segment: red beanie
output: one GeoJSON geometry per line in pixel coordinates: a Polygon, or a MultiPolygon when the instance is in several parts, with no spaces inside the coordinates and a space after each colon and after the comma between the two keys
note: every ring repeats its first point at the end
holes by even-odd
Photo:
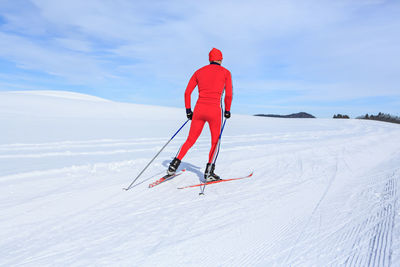
{"type": "Polygon", "coordinates": [[[223,59],[222,52],[219,50],[215,48],[213,48],[209,53],[209,61],[216,61],[221,60],[223,59]]]}

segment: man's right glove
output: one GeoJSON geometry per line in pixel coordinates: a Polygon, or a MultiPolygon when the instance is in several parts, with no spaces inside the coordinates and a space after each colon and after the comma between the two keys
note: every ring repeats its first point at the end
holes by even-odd
{"type": "Polygon", "coordinates": [[[230,111],[225,111],[224,113],[224,117],[228,119],[232,116],[231,115],[230,111]]]}
{"type": "Polygon", "coordinates": [[[187,109],[186,110],[187,118],[190,120],[192,120],[193,114],[192,110],[191,109],[191,108],[187,109]]]}

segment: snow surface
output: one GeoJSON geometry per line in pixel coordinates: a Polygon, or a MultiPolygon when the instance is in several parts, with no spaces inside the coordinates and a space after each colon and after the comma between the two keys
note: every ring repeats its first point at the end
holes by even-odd
{"type": "Polygon", "coordinates": [[[400,125],[372,121],[356,120],[264,118],[234,114],[227,122],[216,170],[224,179],[242,176],[254,171],[253,178],[207,186],[204,196],[198,196],[199,188],[178,190],[177,187],[198,183],[202,175],[208,155],[210,140],[207,127],[198,141],[184,159],[181,167],[187,169],[186,173],[149,190],[148,184],[160,177],[186,137],[188,126],[176,137],[131,190],[126,192],[121,189],[128,185],[185,120],[184,109],[118,103],[69,92],[0,92],[0,266],[293,266],[400,266],[400,209],[398,200],[400,169],[400,125]]]}

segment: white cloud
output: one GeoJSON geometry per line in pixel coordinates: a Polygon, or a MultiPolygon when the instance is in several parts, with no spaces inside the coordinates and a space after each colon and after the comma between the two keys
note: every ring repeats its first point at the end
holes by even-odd
{"type": "Polygon", "coordinates": [[[100,61],[89,56],[58,49],[54,47],[46,47],[46,43],[39,43],[31,41],[29,39],[9,34],[0,33],[0,56],[9,60],[16,62],[17,66],[23,69],[28,69],[37,70],[60,77],[65,78],[74,83],[84,83],[93,80],[104,80],[110,75],[100,67],[100,61]]]}
{"type": "Polygon", "coordinates": [[[54,40],[54,44],[61,47],[67,49],[65,50],[69,50],[81,52],[86,52],[90,53],[92,50],[91,44],[87,41],[79,40],[79,39],[59,38],[55,38],[54,40]]]}

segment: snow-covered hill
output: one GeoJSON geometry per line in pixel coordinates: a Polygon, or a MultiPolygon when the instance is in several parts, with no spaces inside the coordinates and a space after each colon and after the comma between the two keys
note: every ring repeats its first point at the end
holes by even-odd
{"type": "Polygon", "coordinates": [[[254,171],[253,177],[249,179],[208,186],[203,197],[198,195],[199,189],[177,190],[177,187],[200,182],[207,158],[210,142],[207,127],[198,142],[186,156],[181,166],[187,169],[187,173],[149,190],[148,184],[160,177],[186,137],[188,127],[175,138],[131,191],[122,191],[186,119],[184,109],[118,103],[76,93],[44,92],[0,92],[0,266],[285,266],[400,266],[400,209],[398,200],[400,171],[400,125],[372,121],[354,120],[261,118],[234,114],[227,122],[216,170],[223,178],[238,177],[254,171]]]}

